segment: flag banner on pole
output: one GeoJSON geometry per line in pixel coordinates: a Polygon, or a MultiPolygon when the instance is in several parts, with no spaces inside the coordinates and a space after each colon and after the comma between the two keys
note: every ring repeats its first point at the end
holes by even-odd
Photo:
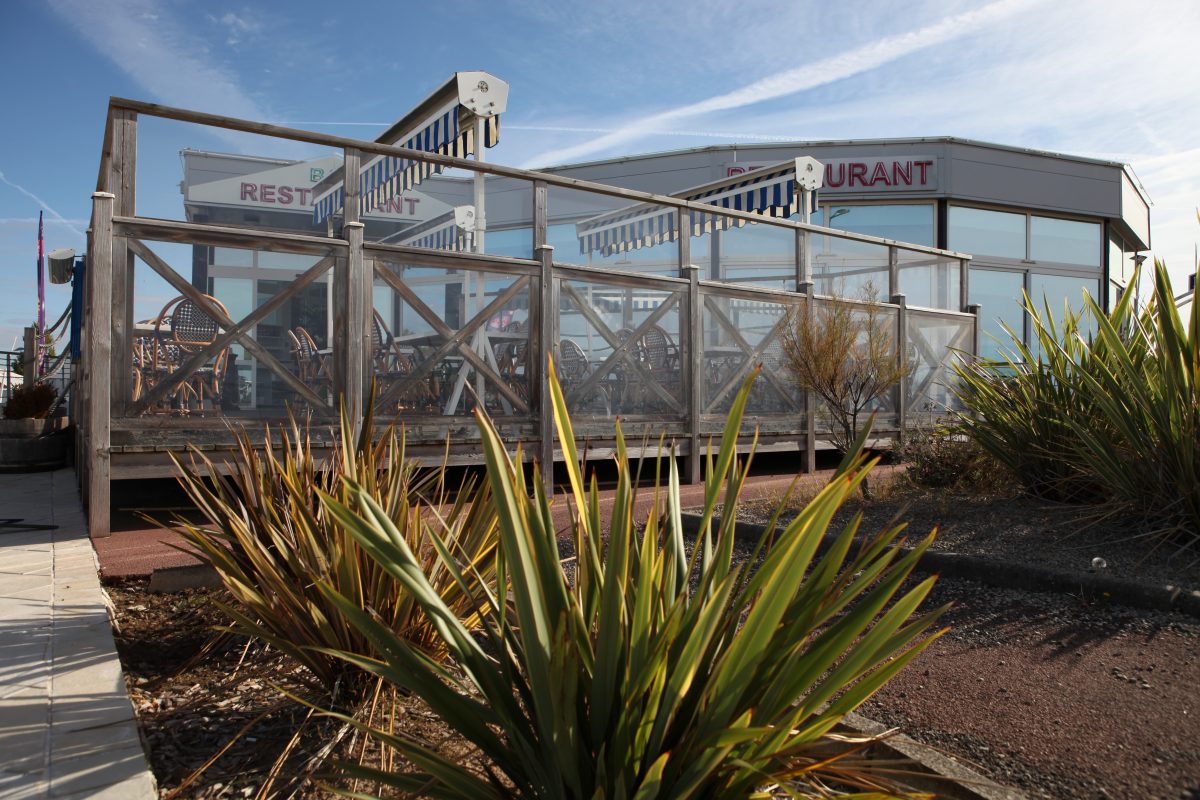
{"type": "Polygon", "coordinates": [[[42,366],[42,352],[44,347],[45,327],[45,295],[44,240],[43,211],[39,211],[39,219],[37,257],[37,328],[35,344],[36,373],[40,378],[42,366]]]}

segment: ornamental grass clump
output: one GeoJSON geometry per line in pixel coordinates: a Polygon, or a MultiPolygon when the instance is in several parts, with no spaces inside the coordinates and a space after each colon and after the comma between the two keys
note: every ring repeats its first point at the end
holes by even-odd
{"type": "Polygon", "coordinates": [[[740,463],[735,450],[753,375],[735,398],[716,458],[710,457],[700,535],[690,547],[684,542],[678,474],[671,458],[666,487],[654,487],[656,503],[639,532],[626,443],[617,428],[617,480],[612,506],[603,512],[595,478],[585,482],[565,401],[550,368],[553,412],[566,463],[574,515],[567,531],[576,551],[573,581],[563,571],[551,507],[536,470],[530,481],[486,415],[477,412],[488,476],[500,523],[501,546],[494,554],[496,592],[455,561],[445,536],[426,528],[446,567],[459,574],[462,589],[487,607],[480,632],[471,632],[428,579],[428,570],[372,494],[348,476],[343,494],[323,497],[331,512],[377,563],[410,591],[443,636],[453,667],[435,662],[326,580],[320,588],[374,647],[377,658],[343,651],[340,657],[420,696],[443,721],[478,749],[485,765],[474,769],[396,730],[370,730],[371,735],[405,755],[409,764],[389,771],[346,765],[348,775],[375,782],[382,791],[399,790],[437,798],[733,798],[891,791],[881,768],[858,756],[871,740],[837,735],[833,728],[930,643],[941,609],[917,614],[935,578],[905,585],[931,534],[910,551],[901,550],[898,526],[854,544],[861,516],[845,527],[823,556],[817,552],[833,516],[874,465],[859,454],[792,522],[780,527],[777,515],[749,563],[733,561],[735,510],[749,465],[740,463]],[[713,520],[719,500],[725,513],[713,520]]]}
{"type": "Polygon", "coordinates": [[[480,625],[479,589],[471,581],[490,582],[500,533],[488,483],[469,478],[451,494],[444,482],[444,469],[420,475],[413,461],[406,459],[403,433],[390,426],[376,442],[370,415],[357,435],[343,411],[339,437],[324,464],[315,455],[309,432],[293,420],[279,431],[281,444],[273,446],[269,429],[258,448],[244,431],[238,432],[232,475],[225,477],[208,457],[193,448],[190,455],[199,468],[193,471],[176,460],[183,488],[211,525],[183,522],[183,536],[217,572],[232,600],[215,604],[230,618],[232,631],[264,641],[306,666],[310,681],[320,693],[353,704],[360,674],[350,663],[329,653],[334,650],[376,656],[369,639],[345,618],[327,592],[330,588],[361,609],[367,609],[395,636],[432,658],[442,657],[446,648],[420,603],[331,516],[323,494],[351,502],[349,487],[354,486],[354,498],[367,497],[409,549],[445,613],[453,613],[467,631],[480,625]],[[424,528],[437,526],[439,553],[424,528]]]}
{"type": "Polygon", "coordinates": [[[1047,306],[1041,312],[1026,299],[1040,353],[1025,346],[1011,330],[1011,349],[999,360],[956,365],[960,397],[966,408],[964,428],[978,443],[1010,468],[1032,494],[1094,505],[1095,515],[1141,520],[1160,542],[1170,538],[1185,547],[1200,544],[1200,409],[1197,382],[1200,371],[1200,318],[1194,305],[1189,320],[1183,320],[1176,309],[1165,265],[1156,261],[1154,300],[1139,313],[1128,291],[1107,315],[1089,296],[1081,314],[1066,313],[1060,326],[1047,306]]]}

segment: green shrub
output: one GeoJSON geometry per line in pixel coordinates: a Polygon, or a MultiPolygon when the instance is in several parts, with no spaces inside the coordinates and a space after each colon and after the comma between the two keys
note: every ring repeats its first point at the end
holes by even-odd
{"type": "Polygon", "coordinates": [[[11,395],[4,409],[4,417],[8,419],[45,419],[57,398],[57,392],[50,384],[31,382],[27,382],[13,388],[11,395]]]}
{"type": "Polygon", "coordinates": [[[1141,314],[1132,306],[1133,293],[1126,293],[1111,313],[1106,314],[1088,297],[1081,315],[1066,313],[1060,327],[1048,307],[1040,311],[1025,299],[1040,350],[1040,358],[1012,333],[1012,352],[1000,361],[958,365],[959,395],[967,410],[963,426],[979,444],[1010,467],[1031,492],[1056,499],[1095,504],[1103,514],[1137,517],[1167,535],[1179,535],[1186,544],[1200,542],[1200,425],[1197,378],[1200,368],[1200,319],[1195,305],[1186,325],[1177,312],[1165,266],[1156,261],[1154,299],[1141,314]],[[1096,331],[1090,337],[1082,335],[1080,322],[1086,319],[1096,331]]]}
{"type": "MultiPolygon", "coordinates": [[[[681,522],[679,478],[672,458],[665,487],[655,486],[656,505],[638,534],[625,441],[617,429],[618,478],[611,510],[602,513],[595,478],[585,485],[561,389],[552,379],[553,408],[575,510],[570,528],[576,555],[574,580],[569,581],[560,562],[553,514],[536,472],[529,483],[489,420],[477,411],[487,468],[501,527],[494,595],[462,571],[463,585],[489,606],[481,632],[474,635],[432,587],[425,567],[369,492],[349,481],[344,498],[325,497],[331,512],[372,557],[409,590],[436,623],[457,668],[448,670],[421,653],[326,581],[321,587],[382,655],[377,660],[343,652],[342,657],[422,697],[444,722],[480,749],[490,771],[473,771],[398,731],[370,730],[373,736],[407,755],[410,771],[346,767],[348,774],[394,788],[436,798],[579,798],[756,797],[767,787],[798,793],[841,790],[884,791],[880,768],[854,758],[865,745],[830,733],[846,713],[856,708],[926,646],[942,609],[914,616],[935,578],[901,589],[932,534],[907,554],[898,548],[899,527],[868,538],[850,555],[859,520],[846,526],[823,557],[816,552],[835,512],[860,484],[870,466],[860,454],[799,515],[782,529],[774,523],[758,545],[761,563],[735,564],[732,558],[737,499],[749,468],[736,457],[736,444],[753,375],[735,398],[716,459],[709,459],[701,536],[688,551],[681,522]],[[714,523],[713,510],[722,499],[726,513],[714,523]]],[[[448,568],[456,568],[442,537],[432,537],[448,568]]]]}
{"type": "Polygon", "coordinates": [[[183,536],[217,572],[233,603],[218,603],[237,632],[263,640],[305,665],[318,689],[330,695],[355,683],[349,663],[330,654],[332,650],[375,655],[366,636],[346,621],[317,580],[377,616],[378,622],[418,649],[436,658],[445,652],[442,641],[415,597],[335,521],[319,498],[325,492],[349,502],[347,487],[353,484],[357,496],[369,496],[396,536],[404,540],[442,604],[468,629],[479,625],[478,587],[460,583],[460,569],[474,582],[492,580],[493,553],[498,544],[497,518],[487,482],[467,480],[450,499],[440,470],[419,478],[414,462],[406,459],[403,435],[390,428],[375,442],[369,416],[357,438],[344,414],[339,438],[325,465],[316,458],[309,434],[294,421],[281,431],[282,443],[277,456],[266,431],[265,446],[256,447],[244,431],[238,432],[233,474],[226,478],[209,458],[194,449],[191,455],[201,468],[194,473],[176,459],[183,488],[212,526],[183,522],[183,536]],[[442,544],[450,549],[444,561],[423,529],[436,523],[442,544]]]}

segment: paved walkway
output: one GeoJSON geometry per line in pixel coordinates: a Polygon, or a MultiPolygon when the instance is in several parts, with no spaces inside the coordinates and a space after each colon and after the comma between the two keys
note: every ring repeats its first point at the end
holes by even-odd
{"type": "Polygon", "coordinates": [[[158,797],[139,738],[114,644],[106,601],[98,580],[96,559],[88,535],[73,470],[26,474],[0,474],[0,798],[101,798],[120,800],[158,797]],[[49,531],[32,526],[57,526],[49,531]]]}

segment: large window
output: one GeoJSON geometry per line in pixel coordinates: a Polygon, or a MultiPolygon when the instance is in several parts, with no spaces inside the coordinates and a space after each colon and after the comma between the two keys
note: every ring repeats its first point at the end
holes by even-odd
{"type": "Polygon", "coordinates": [[[934,204],[920,204],[890,204],[834,205],[825,206],[820,216],[813,220],[828,227],[910,243],[935,247],[934,204]]]}
{"type": "Polygon", "coordinates": [[[1021,304],[1024,285],[1024,272],[970,268],[969,302],[981,306],[981,318],[980,355],[984,358],[997,358],[1005,350],[1012,351],[1012,339],[1004,330],[1005,324],[1019,337],[1023,337],[1024,313],[1021,304]]]}
{"type": "Polygon", "coordinates": [[[1030,258],[1036,261],[1101,267],[1101,225],[1095,223],[1038,216],[1032,216],[1030,234],[1030,258]]]}
{"type": "Polygon", "coordinates": [[[977,256],[989,256],[1017,260],[1026,259],[1026,214],[1021,214],[955,206],[949,208],[948,233],[948,248],[977,256]]]}
{"type": "MultiPolygon", "coordinates": [[[[1030,300],[1044,318],[1047,307],[1061,336],[1062,326],[1067,308],[1074,315],[1081,315],[1085,309],[1084,292],[1095,300],[1099,289],[1099,282],[1094,279],[1067,276],[1032,273],[1030,277],[1030,300]]],[[[1095,332],[1095,323],[1090,315],[1084,315],[1080,322],[1079,333],[1086,338],[1095,332]]],[[[1039,356],[1041,351],[1040,343],[1035,333],[1031,330],[1029,346],[1034,356],[1039,356]]]]}
{"type": "Polygon", "coordinates": [[[950,249],[971,254],[978,258],[991,258],[1101,268],[1103,236],[1100,223],[1041,216],[1029,213],[1001,211],[952,205],[949,210],[947,244],[950,249]]]}

